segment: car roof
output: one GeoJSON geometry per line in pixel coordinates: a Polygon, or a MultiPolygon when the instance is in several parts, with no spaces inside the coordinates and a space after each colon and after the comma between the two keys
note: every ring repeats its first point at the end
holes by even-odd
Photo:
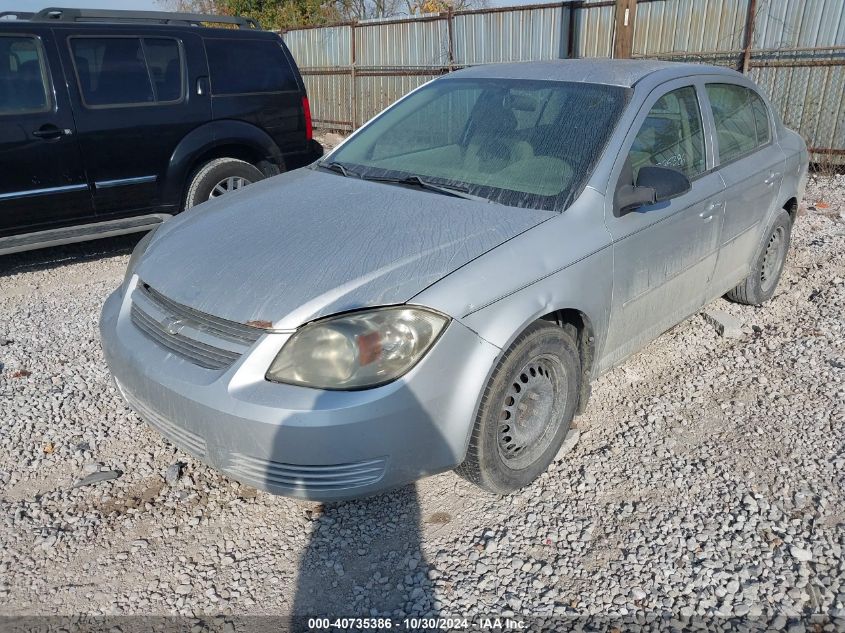
{"type": "Polygon", "coordinates": [[[712,65],[640,59],[564,59],[558,60],[492,64],[471,67],[450,74],[449,78],[479,78],[520,79],[595,83],[627,87],[632,87],[642,79],[659,71],[662,79],[667,80],[701,74],[718,74],[736,77],[743,77],[740,73],[727,68],[712,65]]]}
{"type": "MultiPolygon", "coordinates": [[[[21,17],[17,19],[0,19],[0,32],[32,33],[53,29],[63,29],[124,32],[159,30],[163,33],[173,33],[177,31],[196,33],[204,37],[256,39],[281,39],[277,33],[261,28],[238,28],[216,23],[212,20],[205,24],[194,24],[182,22],[163,23],[154,19],[146,20],[142,18],[126,19],[115,19],[103,18],[76,21],[70,20],[41,20],[28,17],[21,17]]],[[[127,14],[144,13],[127,11],[127,14]]],[[[218,16],[208,16],[213,18],[218,16]]]]}

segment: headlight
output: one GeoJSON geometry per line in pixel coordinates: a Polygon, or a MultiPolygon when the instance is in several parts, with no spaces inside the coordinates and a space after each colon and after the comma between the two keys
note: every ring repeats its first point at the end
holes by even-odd
{"type": "Polygon", "coordinates": [[[123,290],[125,290],[134,273],[136,267],[146,251],[154,235],[158,228],[157,226],[146,234],[137,244],[130,257],[125,274],[123,284],[123,290]]]}
{"type": "Polygon", "coordinates": [[[401,306],[359,312],[322,320],[306,325],[293,334],[280,351],[266,374],[267,380],[324,389],[359,389],[373,387],[395,380],[411,369],[427,352],[450,320],[444,315],[422,308],[401,306]]]}

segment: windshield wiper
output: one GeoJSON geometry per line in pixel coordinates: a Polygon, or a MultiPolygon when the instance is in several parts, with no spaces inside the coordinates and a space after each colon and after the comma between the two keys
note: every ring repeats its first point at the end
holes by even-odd
{"type": "Polygon", "coordinates": [[[349,169],[342,164],[338,162],[334,161],[328,162],[320,161],[316,163],[317,166],[327,170],[333,171],[342,175],[345,177],[358,176],[358,174],[349,169]]]}
{"type": "Polygon", "coordinates": [[[441,185],[430,182],[416,175],[404,177],[394,177],[362,176],[361,179],[370,181],[390,183],[413,186],[430,191],[446,195],[474,201],[481,201],[495,204],[499,204],[487,198],[473,195],[468,193],[466,188],[441,185]]]}

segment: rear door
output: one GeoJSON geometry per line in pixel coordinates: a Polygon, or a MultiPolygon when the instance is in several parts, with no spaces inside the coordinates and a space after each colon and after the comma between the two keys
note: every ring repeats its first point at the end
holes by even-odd
{"type": "Polygon", "coordinates": [[[61,67],[49,30],[38,34],[0,32],[0,166],[0,236],[40,230],[85,220],[93,214],[90,192],[80,158],[72,113],[61,75],[61,67]]]}
{"type": "Polygon", "coordinates": [[[721,246],[714,280],[716,292],[727,292],[749,274],[751,261],[758,251],[766,219],[778,202],[780,187],[783,177],[785,156],[773,137],[773,124],[770,111],[761,97],[753,90],[742,85],[727,83],[706,83],[706,91],[713,117],[717,154],[718,170],[727,185],[726,206],[721,234],[721,246]]]}
{"type": "Polygon", "coordinates": [[[78,136],[87,171],[94,188],[94,202],[97,214],[102,217],[139,214],[152,211],[175,212],[177,201],[167,201],[162,198],[164,180],[171,157],[177,145],[190,131],[210,118],[209,96],[194,89],[199,76],[205,76],[207,68],[199,36],[176,29],[162,29],[142,31],[124,29],[119,33],[87,27],[83,29],[63,29],[62,56],[76,102],[78,136]]]}

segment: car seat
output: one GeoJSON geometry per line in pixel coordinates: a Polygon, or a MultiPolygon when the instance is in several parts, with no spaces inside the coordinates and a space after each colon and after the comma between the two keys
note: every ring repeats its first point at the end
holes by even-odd
{"type": "Polygon", "coordinates": [[[534,156],[533,149],[529,143],[521,139],[517,133],[517,120],[512,110],[503,105],[504,95],[501,91],[484,96],[476,103],[470,116],[470,123],[466,135],[464,165],[466,169],[480,173],[496,173],[509,165],[534,156]]]}

